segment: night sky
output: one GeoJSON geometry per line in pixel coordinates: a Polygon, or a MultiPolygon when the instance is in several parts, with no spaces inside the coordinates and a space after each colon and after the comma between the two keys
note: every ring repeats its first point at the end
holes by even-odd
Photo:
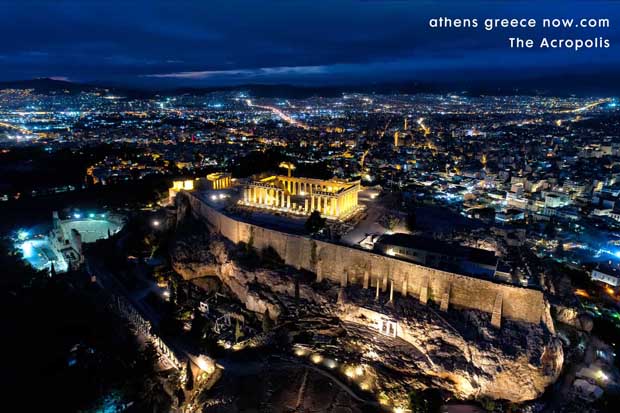
{"type": "Polygon", "coordinates": [[[566,77],[588,73],[617,78],[620,71],[620,1],[513,1],[443,0],[431,1],[273,0],[269,1],[151,0],[0,0],[0,81],[42,77],[56,77],[74,81],[142,85],[221,85],[247,83],[334,84],[414,80],[425,81],[480,79],[507,81],[515,77],[524,78],[559,74],[566,77]],[[498,29],[492,32],[459,29],[435,30],[428,28],[428,18],[441,16],[483,19],[489,17],[608,17],[612,28],[588,30],[546,30],[548,37],[610,38],[611,48],[576,51],[566,50],[510,50],[506,42],[510,34],[541,38],[542,30],[498,29]]]}

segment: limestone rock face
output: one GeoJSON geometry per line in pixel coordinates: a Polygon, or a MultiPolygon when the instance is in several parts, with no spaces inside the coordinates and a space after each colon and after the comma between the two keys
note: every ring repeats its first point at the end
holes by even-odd
{"type": "Polygon", "coordinates": [[[270,315],[273,319],[277,319],[280,315],[282,311],[282,307],[278,303],[276,297],[268,291],[263,290],[257,282],[255,277],[258,273],[249,273],[240,269],[232,262],[221,264],[218,276],[221,280],[242,303],[244,303],[247,309],[263,315],[267,309],[270,315]]]}
{"type": "MultiPolygon", "coordinates": [[[[296,313],[298,302],[302,302],[306,318],[294,318],[297,326],[303,326],[310,313],[331,318],[333,324],[318,323],[315,334],[324,335],[328,329],[338,330],[338,343],[317,351],[339,359],[365,363],[376,370],[381,388],[391,400],[404,404],[408,393],[412,388],[436,387],[449,392],[462,399],[470,399],[484,396],[516,402],[523,402],[536,399],[557,379],[563,364],[563,351],[559,339],[542,323],[537,325],[504,320],[499,330],[490,325],[491,315],[480,311],[451,309],[442,313],[429,305],[422,305],[414,297],[402,298],[398,293],[392,304],[388,306],[386,293],[376,302],[374,290],[351,286],[341,289],[342,293],[338,294],[336,285],[311,286],[305,283],[299,283],[299,299],[295,299],[294,277],[298,276],[296,270],[282,266],[279,270],[260,268],[251,270],[243,267],[233,258],[234,247],[214,235],[194,230],[187,234],[178,234],[170,252],[174,269],[187,279],[213,274],[251,311],[261,314],[268,310],[271,317],[275,319],[296,313]],[[386,318],[397,322],[396,337],[381,335],[378,327],[381,319],[386,318]]],[[[304,326],[304,332],[312,333],[311,328],[304,326]]]]}
{"type": "Polygon", "coordinates": [[[412,300],[396,300],[396,308],[392,309],[384,303],[369,307],[365,298],[363,307],[358,306],[360,299],[355,299],[340,312],[341,319],[363,325],[376,330],[376,322],[385,315],[398,322],[396,343],[401,339],[412,347],[392,346],[386,352],[386,345],[377,340],[360,340],[365,345],[364,354],[380,354],[381,362],[388,370],[399,371],[392,377],[384,377],[384,387],[392,390],[390,398],[397,399],[403,394],[403,389],[429,386],[442,388],[463,399],[477,398],[482,396],[520,403],[538,398],[548,386],[556,381],[561,371],[564,356],[560,340],[543,326],[505,321],[500,331],[490,326],[490,315],[472,311],[451,311],[445,314],[419,304],[412,300]]]}
{"type": "MultiPolygon", "coordinates": [[[[249,271],[242,268],[232,261],[221,263],[218,275],[224,285],[226,285],[249,310],[262,314],[268,309],[271,317],[277,320],[284,308],[293,306],[293,298],[295,294],[294,287],[293,275],[282,272],[264,269],[249,271]]],[[[307,305],[321,306],[326,304],[326,300],[307,285],[299,284],[299,298],[307,305]]]]}
{"type": "Polygon", "coordinates": [[[586,332],[590,332],[593,326],[593,322],[592,318],[588,315],[581,312],[577,309],[573,307],[557,306],[554,308],[556,308],[556,320],[561,323],[569,325],[578,329],[586,332]]]}
{"type": "Polygon", "coordinates": [[[208,249],[194,247],[205,241],[200,239],[202,237],[191,237],[187,239],[178,239],[172,247],[170,252],[172,268],[186,280],[208,276],[214,276],[217,272],[217,267],[214,262],[214,258],[208,249]]]}
{"type": "MultiPolygon", "coordinates": [[[[276,320],[281,313],[287,297],[290,301],[294,295],[294,288],[293,275],[288,273],[287,270],[277,271],[266,269],[247,270],[238,265],[229,255],[226,243],[217,237],[206,232],[196,232],[195,227],[193,231],[177,236],[170,253],[173,269],[187,280],[208,276],[217,276],[222,282],[245,305],[248,310],[261,314],[268,310],[271,317],[276,320]]],[[[299,294],[300,300],[318,305],[325,303],[325,299],[313,291],[309,286],[301,284],[299,294]]]]}
{"type": "Polygon", "coordinates": [[[173,269],[186,280],[209,276],[213,276],[217,275],[218,266],[216,264],[223,245],[215,245],[208,230],[204,225],[186,215],[182,220],[179,220],[172,240],[169,252],[171,264],[173,269]]]}

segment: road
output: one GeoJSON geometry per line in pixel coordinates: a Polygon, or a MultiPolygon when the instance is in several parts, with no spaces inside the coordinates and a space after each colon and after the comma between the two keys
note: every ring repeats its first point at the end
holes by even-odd
{"type": "Polygon", "coordinates": [[[279,109],[275,107],[271,106],[261,105],[254,104],[250,99],[246,99],[246,104],[250,107],[254,107],[271,111],[273,113],[279,117],[284,121],[288,123],[293,126],[299,127],[303,129],[311,129],[308,125],[295,119],[283,112],[279,109]]]}

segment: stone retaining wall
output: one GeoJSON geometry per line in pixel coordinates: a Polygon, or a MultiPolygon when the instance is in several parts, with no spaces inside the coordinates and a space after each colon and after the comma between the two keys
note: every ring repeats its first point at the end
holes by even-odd
{"type": "Polygon", "coordinates": [[[234,243],[251,241],[256,250],[271,247],[284,259],[286,264],[299,269],[304,269],[315,273],[319,279],[327,279],[336,283],[355,283],[375,289],[377,281],[383,291],[388,291],[390,282],[394,282],[394,291],[400,294],[416,298],[425,297],[439,304],[453,307],[480,310],[494,315],[495,324],[502,318],[532,323],[539,323],[548,319],[545,315],[546,308],[543,293],[538,290],[498,283],[434,269],[365,251],[269,229],[234,219],[212,208],[191,193],[184,192],[179,195],[188,201],[192,214],[199,219],[206,220],[212,228],[234,243]]]}

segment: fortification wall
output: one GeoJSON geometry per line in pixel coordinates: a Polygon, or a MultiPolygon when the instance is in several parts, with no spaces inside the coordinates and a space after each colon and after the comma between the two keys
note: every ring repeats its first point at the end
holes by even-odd
{"type": "Polygon", "coordinates": [[[378,281],[382,291],[387,291],[391,280],[394,284],[394,292],[424,300],[425,294],[429,300],[455,307],[479,310],[493,314],[500,310],[498,316],[530,323],[540,323],[543,319],[546,307],[544,297],[541,291],[498,283],[434,269],[365,251],[312,239],[308,237],[284,233],[233,219],[207,205],[191,193],[184,192],[183,196],[187,197],[192,213],[196,218],[206,220],[212,228],[234,243],[251,241],[254,247],[260,250],[271,246],[285,261],[287,265],[313,272],[319,277],[338,283],[368,284],[368,288],[375,288],[378,281]]]}

